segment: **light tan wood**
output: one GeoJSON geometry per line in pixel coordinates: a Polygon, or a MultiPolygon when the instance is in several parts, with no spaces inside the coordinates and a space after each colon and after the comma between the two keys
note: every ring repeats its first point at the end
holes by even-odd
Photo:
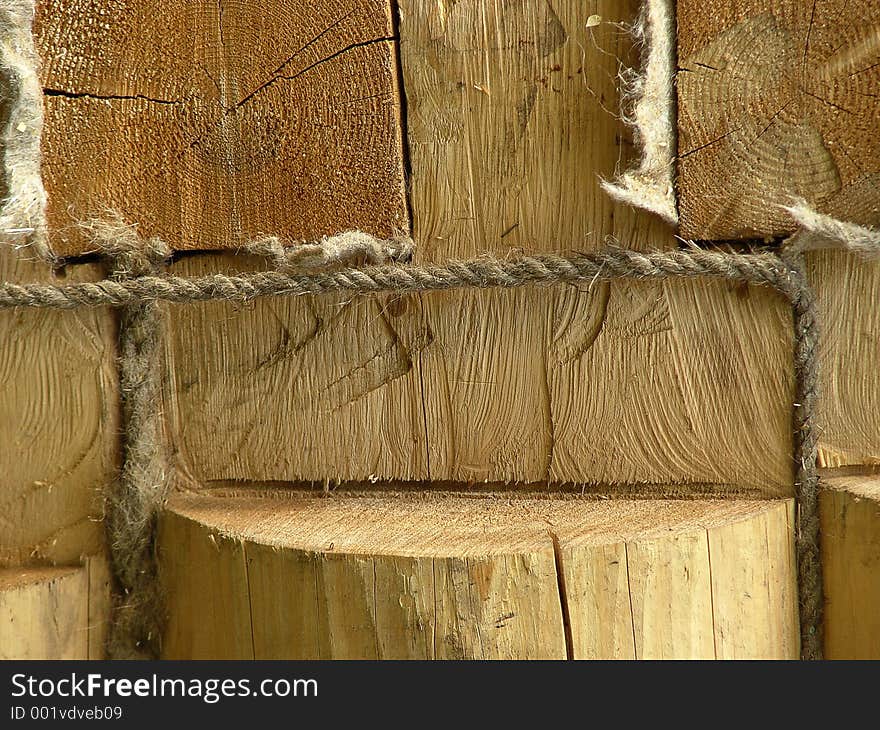
{"type": "Polygon", "coordinates": [[[616,0],[546,2],[526,0],[462,0],[451,4],[426,0],[400,0],[401,61],[407,105],[407,131],[411,161],[411,202],[420,258],[440,261],[484,251],[506,254],[511,250],[536,251],[595,247],[612,228],[613,201],[598,186],[598,176],[611,177],[620,154],[616,137],[623,129],[617,117],[616,60],[628,43],[613,23],[627,18],[630,3],[616,0]],[[606,22],[587,27],[587,19],[597,14],[606,22]]]}
{"type": "Polygon", "coordinates": [[[830,659],[880,659],[880,476],[859,477],[839,477],[826,480],[820,496],[821,537],[825,600],[824,626],[825,636],[825,656],[830,659]]]}
{"type": "MultiPolygon", "coordinates": [[[[423,559],[406,556],[366,556],[334,553],[335,548],[316,552],[295,551],[248,542],[244,543],[248,561],[249,598],[252,609],[254,655],[258,658],[344,659],[521,658],[563,658],[564,650],[560,606],[551,589],[556,580],[552,548],[543,550],[540,555],[435,559],[423,559]],[[505,631],[510,617],[504,612],[512,606],[519,611],[520,621],[533,624],[521,631],[505,631]],[[546,623],[548,614],[557,620],[546,623]]],[[[209,641],[202,648],[211,652],[209,641]]]]}
{"type": "Polygon", "coordinates": [[[876,2],[835,0],[736,0],[708,4],[700,0],[681,0],[677,3],[679,72],[677,76],[679,133],[678,187],[682,234],[697,239],[724,239],[786,234],[793,230],[793,221],[779,206],[789,204],[792,196],[802,197],[822,211],[859,223],[870,223],[880,204],[880,146],[874,121],[880,113],[880,97],[875,93],[880,80],[880,6],[876,2]]]}
{"type": "Polygon", "coordinates": [[[109,562],[105,555],[96,555],[86,559],[84,564],[87,572],[89,585],[88,616],[88,633],[89,637],[88,658],[92,660],[107,658],[105,649],[110,627],[112,607],[112,579],[109,562]]]}
{"type": "Polygon", "coordinates": [[[822,383],[818,419],[821,426],[819,460],[821,466],[831,468],[858,465],[880,464],[880,346],[880,310],[875,302],[880,287],[880,263],[865,260],[853,255],[840,252],[825,251],[812,253],[807,258],[809,280],[815,290],[822,317],[820,360],[822,383]]]}
{"type": "Polygon", "coordinates": [[[87,571],[82,568],[17,568],[13,569],[0,569],[0,659],[90,659],[89,578],[87,571]]]}
{"type": "Polygon", "coordinates": [[[616,203],[600,189],[600,181],[627,167],[636,155],[630,128],[621,122],[618,89],[620,66],[637,66],[640,53],[621,26],[634,22],[640,7],[638,0],[563,0],[551,3],[544,0],[459,0],[455,3],[403,0],[400,5],[400,52],[407,111],[407,137],[410,153],[410,185],[414,238],[420,243],[416,258],[437,261],[489,252],[502,256],[523,252],[602,248],[610,235],[632,248],[671,248],[678,244],[658,218],[616,203]]]}
{"type": "Polygon", "coordinates": [[[687,657],[698,659],[715,658],[711,582],[707,536],[703,531],[627,547],[628,569],[632,571],[630,578],[630,593],[636,654],[637,658],[665,659],[687,657]]]}
{"type": "Polygon", "coordinates": [[[696,658],[797,658],[799,647],[794,558],[792,540],[792,502],[764,503],[759,511],[721,524],[707,523],[704,529],[677,527],[664,535],[665,516],[659,508],[652,533],[616,543],[570,547],[562,553],[575,657],[587,658],[652,659],[689,657],[696,658]]]}
{"type": "Polygon", "coordinates": [[[52,247],[62,255],[82,253],[89,244],[72,224],[115,208],[145,235],[160,235],[178,249],[233,248],[244,238],[270,232],[305,240],[354,227],[385,236],[407,228],[393,24],[389,0],[349,0],[315,3],[298,0],[271,0],[267,3],[147,1],[98,6],[80,1],[39,0],[34,39],[41,56],[46,115],[42,141],[44,183],[48,191],[52,247]]]}
{"type": "MultiPolygon", "coordinates": [[[[164,640],[167,658],[176,658],[206,656],[205,647],[209,646],[212,659],[254,659],[251,615],[248,597],[248,581],[243,544],[239,541],[226,539],[218,535],[183,530],[177,534],[173,550],[178,551],[177,560],[164,560],[161,565],[161,577],[169,606],[173,603],[175,609],[169,612],[164,640]],[[196,572],[191,572],[192,566],[200,566],[196,572]]],[[[159,533],[159,543],[168,544],[168,522],[163,520],[159,533]]]]}
{"type": "MultiPolygon", "coordinates": [[[[118,392],[115,368],[115,322],[109,310],[78,310],[66,312],[22,308],[0,312],[0,469],[0,565],[16,565],[35,559],[69,563],[102,549],[102,489],[114,477],[118,458],[118,392]]],[[[47,266],[25,259],[25,255],[5,245],[0,246],[0,281],[63,283],[101,278],[100,268],[90,265],[69,267],[64,277],[50,273],[47,266]]]]}
{"type": "Polygon", "coordinates": [[[795,658],[799,650],[795,607],[791,501],[510,499],[408,494],[314,498],[263,491],[214,497],[176,496],[161,517],[159,552],[171,619],[163,650],[166,657],[347,658],[587,658],[734,656],[795,658]],[[739,594],[763,590],[751,599],[739,594]]]}
{"type": "Polygon", "coordinates": [[[635,639],[626,542],[612,542],[606,544],[559,548],[560,561],[563,567],[564,582],[560,584],[564,589],[567,603],[579,609],[569,613],[572,655],[579,658],[636,659],[635,639]]]}
{"type": "Polygon", "coordinates": [[[799,654],[798,605],[795,558],[792,542],[795,506],[788,501],[750,520],[709,530],[707,550],[711,582],[715,656],[720,659],[739,659],[760,656],[797,658],[799,654]],[[742,560],[741,556],[753,553],[762,555],[762,559],[742,560]],[[785,631],[777,630],[780,619],[784,623],[785,631]]]}
{"type": "MultiPolygon", "coordinates": [[[[791,324],[786,305],[770,291],[671,281],[663,284],[616,283],[607,292],[559,288],[485,293],[463,292],[403,298],[295,298],[258,301],[245,307],[223,304],[172,307],[169,346],[169,406],[180,467],[197,481],[322,481],[414,480],[529,483],[632,484],[643,490],[675,483],[682,489],[734,489],[772,496],[791,494],[791,324]]],[[[174,270],[197,275],[224,263],[202,258],[179,261],[174,270]]]]}

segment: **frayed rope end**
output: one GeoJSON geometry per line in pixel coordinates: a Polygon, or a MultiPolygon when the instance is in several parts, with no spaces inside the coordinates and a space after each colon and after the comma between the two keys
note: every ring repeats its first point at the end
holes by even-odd
{"type": "Polygon", "coordinates": [[[621,92],[622,117],[625,123],[633,129],[635,141],[641,151],[641,157],[637,167],[619,176],[613,181],[601,181],[602,189],[616,200],[653,212],[672,225],[678,223],[674,186],[675,141],[676,137],[673,90],[675,70],[675,37],[674,12],[670,0],[646,0],[641,15],[630,31],[636,41],[645,46],[646,50],[641,72],[621,73],[623,81],[621,92]]]}
{"type": "Polygon", "coordinates": [[[32,31],[35,8],[34,0],[0,0],[0,92],[7,103],[8,117],[4,128],[0,130],[0,179],[6,185],[0,205],[0,239],[19,248],[30,247],[44,260],[54,263],[55,259],[49,247],[45,218],[46,196],[40,172],[41,157],[40,140],[43,123],[43,106],[42,89],[38,74],[38,59],[33,40],[32,31]]]}
{"type": "Polygon", "coordinates": [[[678,219],[674,193],[671,181],[665,190],[657,186],[656,180],[642,178],[636,173],[626,173],[615,182],[604,180],[600,182],[602,189],[612,198],[632,206],[644,209],[657,215],[670,224],[677,225],[678,219]]]}
{"type": "Polygon", "coordinates": [[[799,253],[810,250],[829,249],[848,250],[864,258],[880,258],[880,230],[841,220],[818,212],[803,199],[795,198],[790,206],[781,206],[794,220],[800,226],[799,230],[785,241],[784,247],[788,252],[799,253]]]}
{"type": "Polygon", "coordinates": [[[335,266],[378,265],[389,263],[411,261],[414,249],[413,241],[407,237],[398,237],[386,240],[358,230],[350,230],[331,236],[326,236],[314,243],[295,243],[287,246],[280,237],[268,236],[259,238],[244,244],[242,248],[249,253],[269,258],[279,270],[284,272],[318,270],[324,271],[335,266]]]}

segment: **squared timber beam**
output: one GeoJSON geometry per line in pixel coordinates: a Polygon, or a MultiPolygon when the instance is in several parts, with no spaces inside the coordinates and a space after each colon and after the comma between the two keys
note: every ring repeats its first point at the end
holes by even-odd
{"type": "Polygon", "coordinates": [[[389,0],[348,0],[312,3],[143,0],[119,5],[41,0],[35,23],[35,41],[42,60],[45,113],[42,147],[44,183],[49,196],[48,217],[53,249],[60,255],[82,254],[89,245],[74,224],[115,209],[144,235],[159,235],[178,249],[232,248],[246,238],[268,233],[306,240],[356,227],[384,237],[407,228],[394,33],[389,0]]]}

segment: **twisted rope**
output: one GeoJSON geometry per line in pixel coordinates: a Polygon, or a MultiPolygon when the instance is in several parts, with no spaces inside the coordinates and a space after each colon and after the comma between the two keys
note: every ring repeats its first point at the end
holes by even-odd
{"type": "MultiPolygon", "coordinates": [[[[822,579],[819,550],[818,484],[816,465],[818,436],[814,418],[818,386],[818,321],[814,298],[803,272],[800,254],[738,254],[693,249],[647,253],[612,248],[597,253],[541,254],[506,261],[490,258],[451,262],[445,265],[385,265],[306,274],[274,271],[188,278],[147,274],[134,266],[128,277],[58,286],[43,284],[0,284],[0,309],[21,306],[63,309],[104,306],[123,307],[127,313],[120,337],[125,344],[125,329],[151,322],[156,302],[247,301],[258,297],[311,295],[335,292],[354,294],[429,291],[469,288],[509,288],[530,285],[575,284],[623,278],[642,279],[681,277],[710,277],[770,287],[781,293],[792,306],[794,331],[794,364],[796,387],[793,421],[797,520],[796,543],[802,652],[804,658],[817,659],[822,657],[822,579]]],[[[151,544],[156,500],[140,494],[156,480],[154,450],[131,448],[130,443],[143,446],[155,430],[153,420],[142,424],[139,416],[128,416],[128,429],[147,428],[147,439],[128,435],[125,469],[129,469],[128,492],[137,492],[138,508],[124,519],[140,526],[130,536],[114,542],[118,560],[130,560],[121,570],[123,587],[129,592],[141,587],[140,576],[152,579],[152,568],[142,559],[151,544]],[[143,472],[154,475],[144,482],[143,472]]],[[[149,327],[133,337],[131,354],[123,347],[123,380],[129,358],[134,372],[154,365],[137,362],[158,338],[158,329],[149,327]]],[[[142,634],[155,630],[156,622],[142,620],[127,632],[139,647],[156,639],[142,634]]],[[[123,382],[129,399],[146,399],[155,383],[148,378],[133,390],[123,382]]]]}
{"type": "MultiPolygon", "coordinates": [[[[106,496],[105,516],[113,575],[117,584],[107,644],[108,657],[119,659],[151,658],[158,656],[163,613],[154,549],[155,527],[159,510],[165,498],[168,484],[168,453],[161,410],[162,373],[160,356],[164,334],[164,314],[157,300],[132,301],[121,308],[119,326],[119,377],[122,407],[122,470],[106,496]]],[[[113,280],[124,281],[128,277],[155,273],[172,252],[160,239],[140,240],[132,227],[120,228],[114,235],[113,227],[100,225],[93,232],[93,241],[106,235],[105,249],[113,257],[113,280]]]]}
{"type": "Polygon", "coordinates": [[[126,279],[62,285],[3,283],[0,287],[0,309],[20,306],[66,309],[79,307],[120,306],[149,301],[187,302],[216,300],[247,301],[258,297],[287,296],[341,292],[353,294],[429,291],[468,288],[511,288],[534,284],[578,283],[620,278],[718,277],[781,289],[790,271],[783,260],[773,254],[734,254],[697,250],[643,253],[619,249],[610,249],[597,253],[564,255],[544,254],[509,260],[486,258],[451,262],[445,265],[409,265],[395,264],[304,275],[279,271],[252,272],[235,275],[216,274],[192,278],[144,275],[126,279]]]}

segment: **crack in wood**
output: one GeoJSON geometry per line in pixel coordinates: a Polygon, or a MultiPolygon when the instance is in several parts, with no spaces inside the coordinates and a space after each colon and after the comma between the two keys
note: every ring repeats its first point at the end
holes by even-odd
{"type": "Polygon", "coordinates": [[[143,94],[131,94],[127,95],[119,94],[100,94],[85,92],[77,92],[60,89],[43,87],[42,91],[45,97],[58,97],[73,100],[81,99],[101,101],[114,101],[141,100],[156,104],[171,105],[178,105],[187,103],[187,100],[178,100],[158,98],[143,94]]]}

